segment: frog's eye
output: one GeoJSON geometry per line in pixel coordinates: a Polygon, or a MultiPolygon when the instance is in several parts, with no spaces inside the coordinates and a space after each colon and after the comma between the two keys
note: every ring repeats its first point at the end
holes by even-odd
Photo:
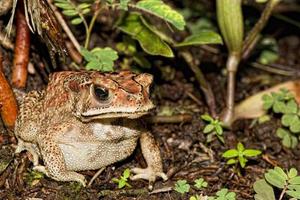
{"type": "Polygon", "coordinates": [[[103,101],[108,100],[109,96],[109,91],[107,89],[100,86],[95,85],[93,89],[94,94],[98,100],[103,101]]]}

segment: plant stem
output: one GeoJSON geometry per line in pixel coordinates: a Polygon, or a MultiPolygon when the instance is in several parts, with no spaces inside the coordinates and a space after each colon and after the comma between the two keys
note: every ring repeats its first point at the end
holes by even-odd
{"type": "Polygon", "coordinates": [[[234,104],[235,86],[235,82],[236,72],[241,58],[239,53],[233,52],[229,55],[226,65],[228,73],[227,88],[227,94],[226,107],[221,116],[223,124],[226,127],[230,127],[233,119],[234,117],[234,104]]]}
{"type": "Polygon", "coordinates": [[[93,16],[89,25],[87,29],[85,44],[85,48],[88,49],[90,40],[91,33],[94,26],[95,22],[97,18],[100,13],[101,9],[100,4],[100,0],[96,0],[98,1],[95,1],[95,6],[96,8],[93,16]]]}
{"type": "Polygon", "coordinates": [[[258,21],[249,33],[244,41],[243,48],[242,53],[243,51],[243,58],[248,57],[249,53],[255,47],[256,46],[252,44],[257,41],[257,38],[260,33],[265,26],[269,19],[275,6],[281,1],[279,0],[269,0],[259,20],[258,21]]]}
{"type": "Polygon", "coordinates": [[[215,118],[216,116],[216,107],[215,98],[211,88],[205,77],[202,72],[200,68],[194,63],[193,58],[190,52],[186,51],[183,51],[179,53],[181,54],[181,55],[187,63],[191,70],[193,71],[203,93],[204,93],[206,101],[210,111],[211,116],[215,118]]]}
{"type": "Polygon", "coordinates": [[[287,185],[285,185],[282,191],[278,200],[282,200],[284,196],[284,194],[285,194],[287,189],[287,185]]]}

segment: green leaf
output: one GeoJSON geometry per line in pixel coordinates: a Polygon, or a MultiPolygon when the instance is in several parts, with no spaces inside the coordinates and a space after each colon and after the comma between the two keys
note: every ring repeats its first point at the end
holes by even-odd
{"type": "Polygon", "coordinates": [[[251,149],[247,149],[243,151],[243,155],[249,157],[254,157],[260,155],[262,152],[259,150],[251,149]]]}
{"type": "Polygon", "coordinates": [[[118,187],[119,189],[123,188],[126,184],[127,183],[123,180],[120,180],[118,183],[118,187]]]}
{"type": "Polygon", "coordinates": [[[215,121],[214,120],[210,115],[206,114],[202,115],[201,114],[201,118],[206,121],[211,122],[215,121]]]}
{"type": "Polygon", "coordinates": [[[75,10],[63,10],[63,14],[67,16],[74,16],[78,15],[78,12],[75,10]]]}
{"type": "Polygon", "coordinates": [[[152,55],[159,55],[167,57],[174,57],[173,53],[171,49],[167,43],[166,43],[158,36],[152,31],[148,28],[149,24],[145,24],[146,22],[145,20],[141,20],[143,19],[141,15],[136,13],[132,13],[125,17],[124,17],[120,24],[118,26],[120,30],[132,36],[133,39],[137,40],[145,52],[152,55]]]}
{"type": "Polygon", "coordinates": [[[287,135],[289,135],[289,132],[286,130],[282,128],[278,128],[276,132],[276,134],[279,138],[283,138],[287,135]]]}
{"type": "Polygon", "coordinates": [[[286,105],[286,108],[285,113],[290,113],[297,114],[298,110],[298,106],[295,100],[293,99],[292,99],[288,101],[286,105]]]}
{"type": "Polygon", "coordinates": [[[245,148],[244,149],[244,145],[240,142],[238,142],[237,147],[237,149],[239,153],[243,152],[245,148]]]}
{"type": "Polygon", "coordinates": [[[83,19],[78,17],[79,18],[75,18],[71,20],[71,24],[76,25],[77,25],[83,22],[83,19]]]}
{"type": "Polygon", "coordinates": [[[124,170],[123,175],[123,176],[125,179],[129,178],[130,174],[130,168],[129,170],[128,168],[124,170]]]}
{"type": "Polygon", "coordinates": [[[280,101],[275,101],[273,107],[273,111],[276,113],[284,113],[286,108],[286,106],[284,102],[280,101]]]}
{"type": "Polygon", "coordinates": [[[215,127],[213,126],[215,125],[209,124],[207,125],[206,125],[203,131],[203,133],[206,133],[204,134],[209,133],[214,130],[215,127]]]}
{"type": "Polygon", "coordinates": [[[279,174],[277,175],[279,175],[286,180],[288,180],[288,176],[287,175],[282,168],[278,167],[274,167],[275,172],[279,174]]]}
{"type": "Polygon", "coordinates": [[[274,186],[280,188],[284,188],[286,182],[286,178],[280,173],[278,173],[278,171],[271,169],[264,175],[265,177],[265,178],[268,182],[269,183],[274,186]]]}
{"type": "Polygon", "coordinates": [[[290,127],[290,131],[293,133],[299,133],[300,131],[300,120],[298,116],[297,115],[297,119],[296,117],[295,120],[291,123],[290,127]]]}
{"type": "Polygon", "coordinates": [[[239,152],[235,149],[231,149],[226,151],[222,154],[222,157],[227,158],[233,158],[238,156],[239,154],[239,152]]]}
{"type": "Polygon", "coordinates": [[[215,126],[215,130],[217,134],[218,135],[222,135],[223,133],[223,129],[221,125],[220,124],[216,124],[215,126]]]}
{"type": "Polygon", "coordinates": [[[275,200],[274,190],[273,189],[264,179],[262,179],[255,181],[255,183],[253,185],[254,191],[257,193],[254,195],[254,199],[257,200],[275,200]]]}
{"type": "Polygon", "coordinates": [[[217,33],[212,31],[203,31],[196,34],[191,35],[184,39],[184,41],[179,43],[175,45],[175,47],[179,47],[195,45],[212,44],[222,44],[222,40],[221,36],[217,33]]]}
{"type": "Polygon", "coordinates": [[[190,186],[187,182],[186,180],[178,180],[175,185],[174,190],[182,194],[189,192],[190,186]]]}
{"type": "Polygon", "coordinates": [[[123,10],[127,11],[128,9],[128,3],[132,0],[120,0],[120,8],[123,10]]]}
{"type": "Polygon", "coordinates": [[[287,192],[286,190],[286,194],[287,194],[292,197],[298,199],[300,199],[300,191],[292,191],[288,190],[287,192]]]}
{"type": "Polygon", "coordinates": [[[278,60],[279,56],[280,55],[276,52],[269,50],[263,50],[260,55],[258,59],[258,62],[262,64],[267,65],[271,64],[278,60]]]}
{"type": "Polygon", "coordinates": [[[167,21],[176,27],[177,29],[182,30],[183,30],[185,25],[185,21],[182,15],[167,5],[162,2],[164,1],[158,0],[143,0],[138,2],[137,1],[136,7],[144,11],[152,14],[167,21]]]}
{"type": "Polygon", "coordinates": [[[207,187],[207,182],[202,178],[198,178],[200,179],[196,179],[195,182],[194,186],[198,189],[201,189],[203,187],[207,187]]]}
{"type": "Polygon", "coordinates": [[[273,105],[274,104],[274,100],[272,96],[265,94],[262,96],[263,102],[263,108],[266,110],[270,109],[273,105]]]}
{"type": "Polygon", "coordinates": [[[86,61],[88,61],[88,65],[87,63],[86,68],[88,70],[94,69],[92,70],[107,71],[113,71],[113,63],[118,57],[117,52],[112,49],[108,47],[104,48],[94,48],[93,50],[89,51],[86,49],[82,48],[81,53],[86,61]]]}
{"type": "Polygon", "coordinates": [[[226,163],[228,165],[236,164],[238,161],[238,160],[231,158],[233,159],[229,159],[226,163]]]}
{"type": "Polygon", "coordinates": [[[291,125],[294,120],[298,120],[294,118],[297,118],[298,116],[294,114],[284,114],[281,119],[281,122],[283,126],[285,126],[289,127],[291,125]]]}
{"type": "Polygon", "coordinates": [[[288,176],[290,179],[295,177],[299,174],[298,173],[297,169],[293,168],[291,168],[288,173],[288,176]]]}
{"type": "Polygon", "coordinates": [[[91,5],[87,3],[82,3],[78,5],[78,8],[81,10],[83,10],[90,7],[91,5]]]}
{"type": "Polygon", "coordinates": [[[294,177],[287,181],[291,184],[296,185],[300,185],[300,176],[295,176],[297,177],[294,177]]]}
{"type": "Polygon", "coordinates": [[[238,157],[239,161],[241,167],[244,168],[248,160],[244,157],[242,156],[240,156],[238,157]]]}
{"type": "Polygon", "coordinates": [[[55,7],[56,5],[57,7],[62,9],[65,10],[69,10],[74,9],[74,6],[71,4],[67,2],[63,3],[55,3],[55,7]]]}

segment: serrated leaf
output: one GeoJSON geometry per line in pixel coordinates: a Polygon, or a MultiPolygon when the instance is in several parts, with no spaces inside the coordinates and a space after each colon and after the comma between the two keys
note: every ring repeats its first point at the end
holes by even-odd
{"type": "Polygon", "coordinates": [[[213,126],[215,125],[209,124],[207,125],[206,125],[203,131],[203,133],[206,133],[204,134],[209,133],[214,130],[215,127],[213,126]]]}
{"type": "Polygon", "coordinates": [[[184,41],[179,43],[174,46],[179,47],[180,47],[196,45],[211,44],[223,44],[221,36],[217,33],[212,31],[203,31],[196,34],[191,35],[184,39],[184,41]]]}
{"type": "Polygon", "coordinates": [[[76,25],[77,25],[83,22],[84,21],[80,18],[75,18],[71,20],[71,24],[76,25]]]}
{"type": "Polygon", "coordinates": [[[140,14],[135,13],[131,13],[123,19],[121,23],[118,26],[120,30],[132,36],[133,39],[137,40],[145,52],[152,55],[159,55],[167,57],[174,57],[173,52],[167,43],[166,43],[158,36],[148,28],[149,24],[145,25],[145,20],[142,20],[142,18],[140,14]]]}
{"type": "Polygon", "coordinates": [[[224,158],[233,158],[238,156],[239,154],[239,152],[235,149],[231,149],[226,151],[222,154],[223,159],[224,158]]]}
{"type": "Polygon", "coordinates": [[[159,0],[144,0],[140,1],[134,6],[144,11],[152,14],[158,17],[167,21],[176,27],[177,29],[182,30],[184,29],[185,25],[185,21],[182,15],[176,11],[174,10],[169,6],[165,4],[164,3],[163,1],[159,0]]]}
{"type": "Polygon", "coordinates": [[[249,157],[254,157],[260,155],[262,152],[259,150],[251,149],[247,149],[243,151],[243,155],[249,157]]]}
{"type": "Polygon", "coordinates": [[[264,175],[266,180],[272,185],[279,188],[284,188],[286,181],[286,180],[281,174],[276,171],[272,169],[271,170],[267,170],[269,171],[264,175]]]}
{"type": "Polygon", "coordinates": [[[264,179],[262,179],[255,181],[255,183],[253,184],[253,188],[256,193],[254,196],[255,200],[275,200],[274,190],[273,189],[264,179]]]}

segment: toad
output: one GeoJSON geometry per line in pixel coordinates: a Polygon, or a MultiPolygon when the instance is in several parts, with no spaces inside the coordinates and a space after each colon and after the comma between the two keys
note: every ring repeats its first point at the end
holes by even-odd
{"type": "Polygon", "coordinates": [[[45,90],[29,92],[24,98],[20,106],[20,111],[16,123],[15,132],[18,142],[17,153],[27,149],[33,156],[33,164],[35,169],[58,181],[76,181],[85,186],[86,182],[85,177],[76,171],[99,169],[126,158],[132,153],[139,141],[143,155],[147,164],[147,168],[133,168],[132,171],[135,175],[131,179],[145,179],[149,181],[149,188],[156,179],[160,177],[166,180],[167,176],[163,173],[162,162],[159,149],[152,135],[142,127],[140,122],[136,119],[148,113],[154,106],[149,96],[149,88],[153,80],[152,74],[137,74],[127,71],[116,73],[103,73],[91,71],[75,72],[71,71],[55,72],[50,76],[48,85],[45,90]],[[43,159],[44,165],[39,165],[39,158],[43,159]]]}

